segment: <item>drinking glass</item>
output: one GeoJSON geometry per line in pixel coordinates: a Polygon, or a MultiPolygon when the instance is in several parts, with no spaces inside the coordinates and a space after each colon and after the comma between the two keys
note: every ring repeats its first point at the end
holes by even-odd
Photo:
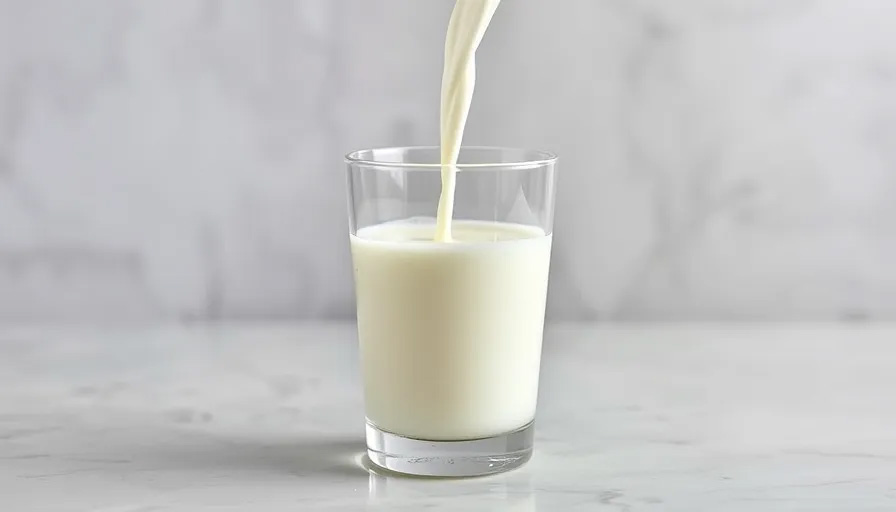
{"type": "Polygon", "coordinates": [[[404,147],[361,150],[347,154],[349,222],[365,405],[368,454],[373,463],[396,472],[435,476],[472,476],[506,471],[526,463],[532,451],[553,223],[556,156],[543,151],[489,147],[462,147],[456,168],[456,189],[450,241],[434,241],[436,214],[442,183],[439,147],[404,147]]]}

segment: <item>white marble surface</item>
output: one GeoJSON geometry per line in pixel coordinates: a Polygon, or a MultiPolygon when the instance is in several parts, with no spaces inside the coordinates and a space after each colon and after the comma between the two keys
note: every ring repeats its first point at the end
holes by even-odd
{"type": "Polygon", "coordinates": [[[363,413],[352,324],[258,325],[130,329],[6,328],[0,331],[0,508],[11,511],[114,512],[310,510],[420,510],[424,509],[546,511],[880,511],[896,509],[896,412],[891,391],[896,387],[896,327],[811,325],[732,327],[687,324],[647,327],[556,325],[547,330],[535,456],[525,468],[502,475],[468,480],[411,479],[367,471],[361,464],[363,413]]]}
{"type": "MultiPolygon", "coordinates": [[[[379,145],[436,143],[441,46],[452,0],[81,0],[0,0],[0,320],[241,318],[350,318],[352,309],[341,156],[348,150],[379,145]]],[[[500,7],[477,61],[481,70],[466,142],[547,148],[562,155],[550,315],[558,319],[831,319],[865,317],[896,320],[896,149],[896,30],[896,2],[887,0],[508,0],[500,7]]]]}

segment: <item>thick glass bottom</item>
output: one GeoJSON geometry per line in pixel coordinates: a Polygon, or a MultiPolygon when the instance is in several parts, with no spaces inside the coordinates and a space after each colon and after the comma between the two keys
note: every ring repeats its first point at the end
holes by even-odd
{"type": "Polygon", "coordinates": [[[532,422],[514,431],[489,438],[455,441],[432,441],[407,438],[381,430],[368,421],[366,428],[366,437],[369,458],[375,464],[383,468],[400,473],[423,476],[454,477],[487,475],[507,471],[521,466],[531,458],[534,434],[534,423],[532,422]]]}

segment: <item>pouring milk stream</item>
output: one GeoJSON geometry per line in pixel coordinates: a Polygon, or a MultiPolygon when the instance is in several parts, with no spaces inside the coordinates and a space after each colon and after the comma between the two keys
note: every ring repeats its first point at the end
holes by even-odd
{"type": "Polygon", "coordinates": [[[451,16],[446,36],[440,107],[441,179],[441,193],[438,207],[435,240],[442,242],[451,241],[451,222],[453,213],[456,177],[456,166],[475,84],[475,53],[500,0],[458,0],[451,16]]]}

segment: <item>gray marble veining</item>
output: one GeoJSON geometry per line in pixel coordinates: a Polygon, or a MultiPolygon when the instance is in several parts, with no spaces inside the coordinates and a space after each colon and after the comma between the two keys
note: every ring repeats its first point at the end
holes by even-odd
{"type": "Polygon", "coordinates": [[[743,511],[848,510],[858,512],[892,510],[896,501],[896,417],[892,404],[895,327],[838,327],[830,324],[729,326],[687,324],[645,327],[554,325],[546,334],[534,457],[524,468],[494,477],[454,480],[405,478],[369,470],[363,459],[363,412],[353,324],[255,324],[141,329],[7,328],[0,330],[0,474],[0,502],[5,510],[53,512],[178,512],[284,510],[452,510],[573,511],[743,511]]]}
{"type": "MultiPolygon", "coordinates": [[[[352,311],[341,156],[350,149],[395,144],[436,143],[441,48],[451,0],[282,0],[256,3],[233,0],[90,0],[79,2],[0,0],[0,320],[289,318],[347,318],[352,311]]],[[[550,313],[556,319],[823,319],[896,318],[896,201],[896,100],[896,33],[890,27],[896,4],[887,0],[625,0],[513,1],[502,4],[480,53],[478,88],[467,135],[468,143],[548,148],[562,155],[550,313]]]]}

